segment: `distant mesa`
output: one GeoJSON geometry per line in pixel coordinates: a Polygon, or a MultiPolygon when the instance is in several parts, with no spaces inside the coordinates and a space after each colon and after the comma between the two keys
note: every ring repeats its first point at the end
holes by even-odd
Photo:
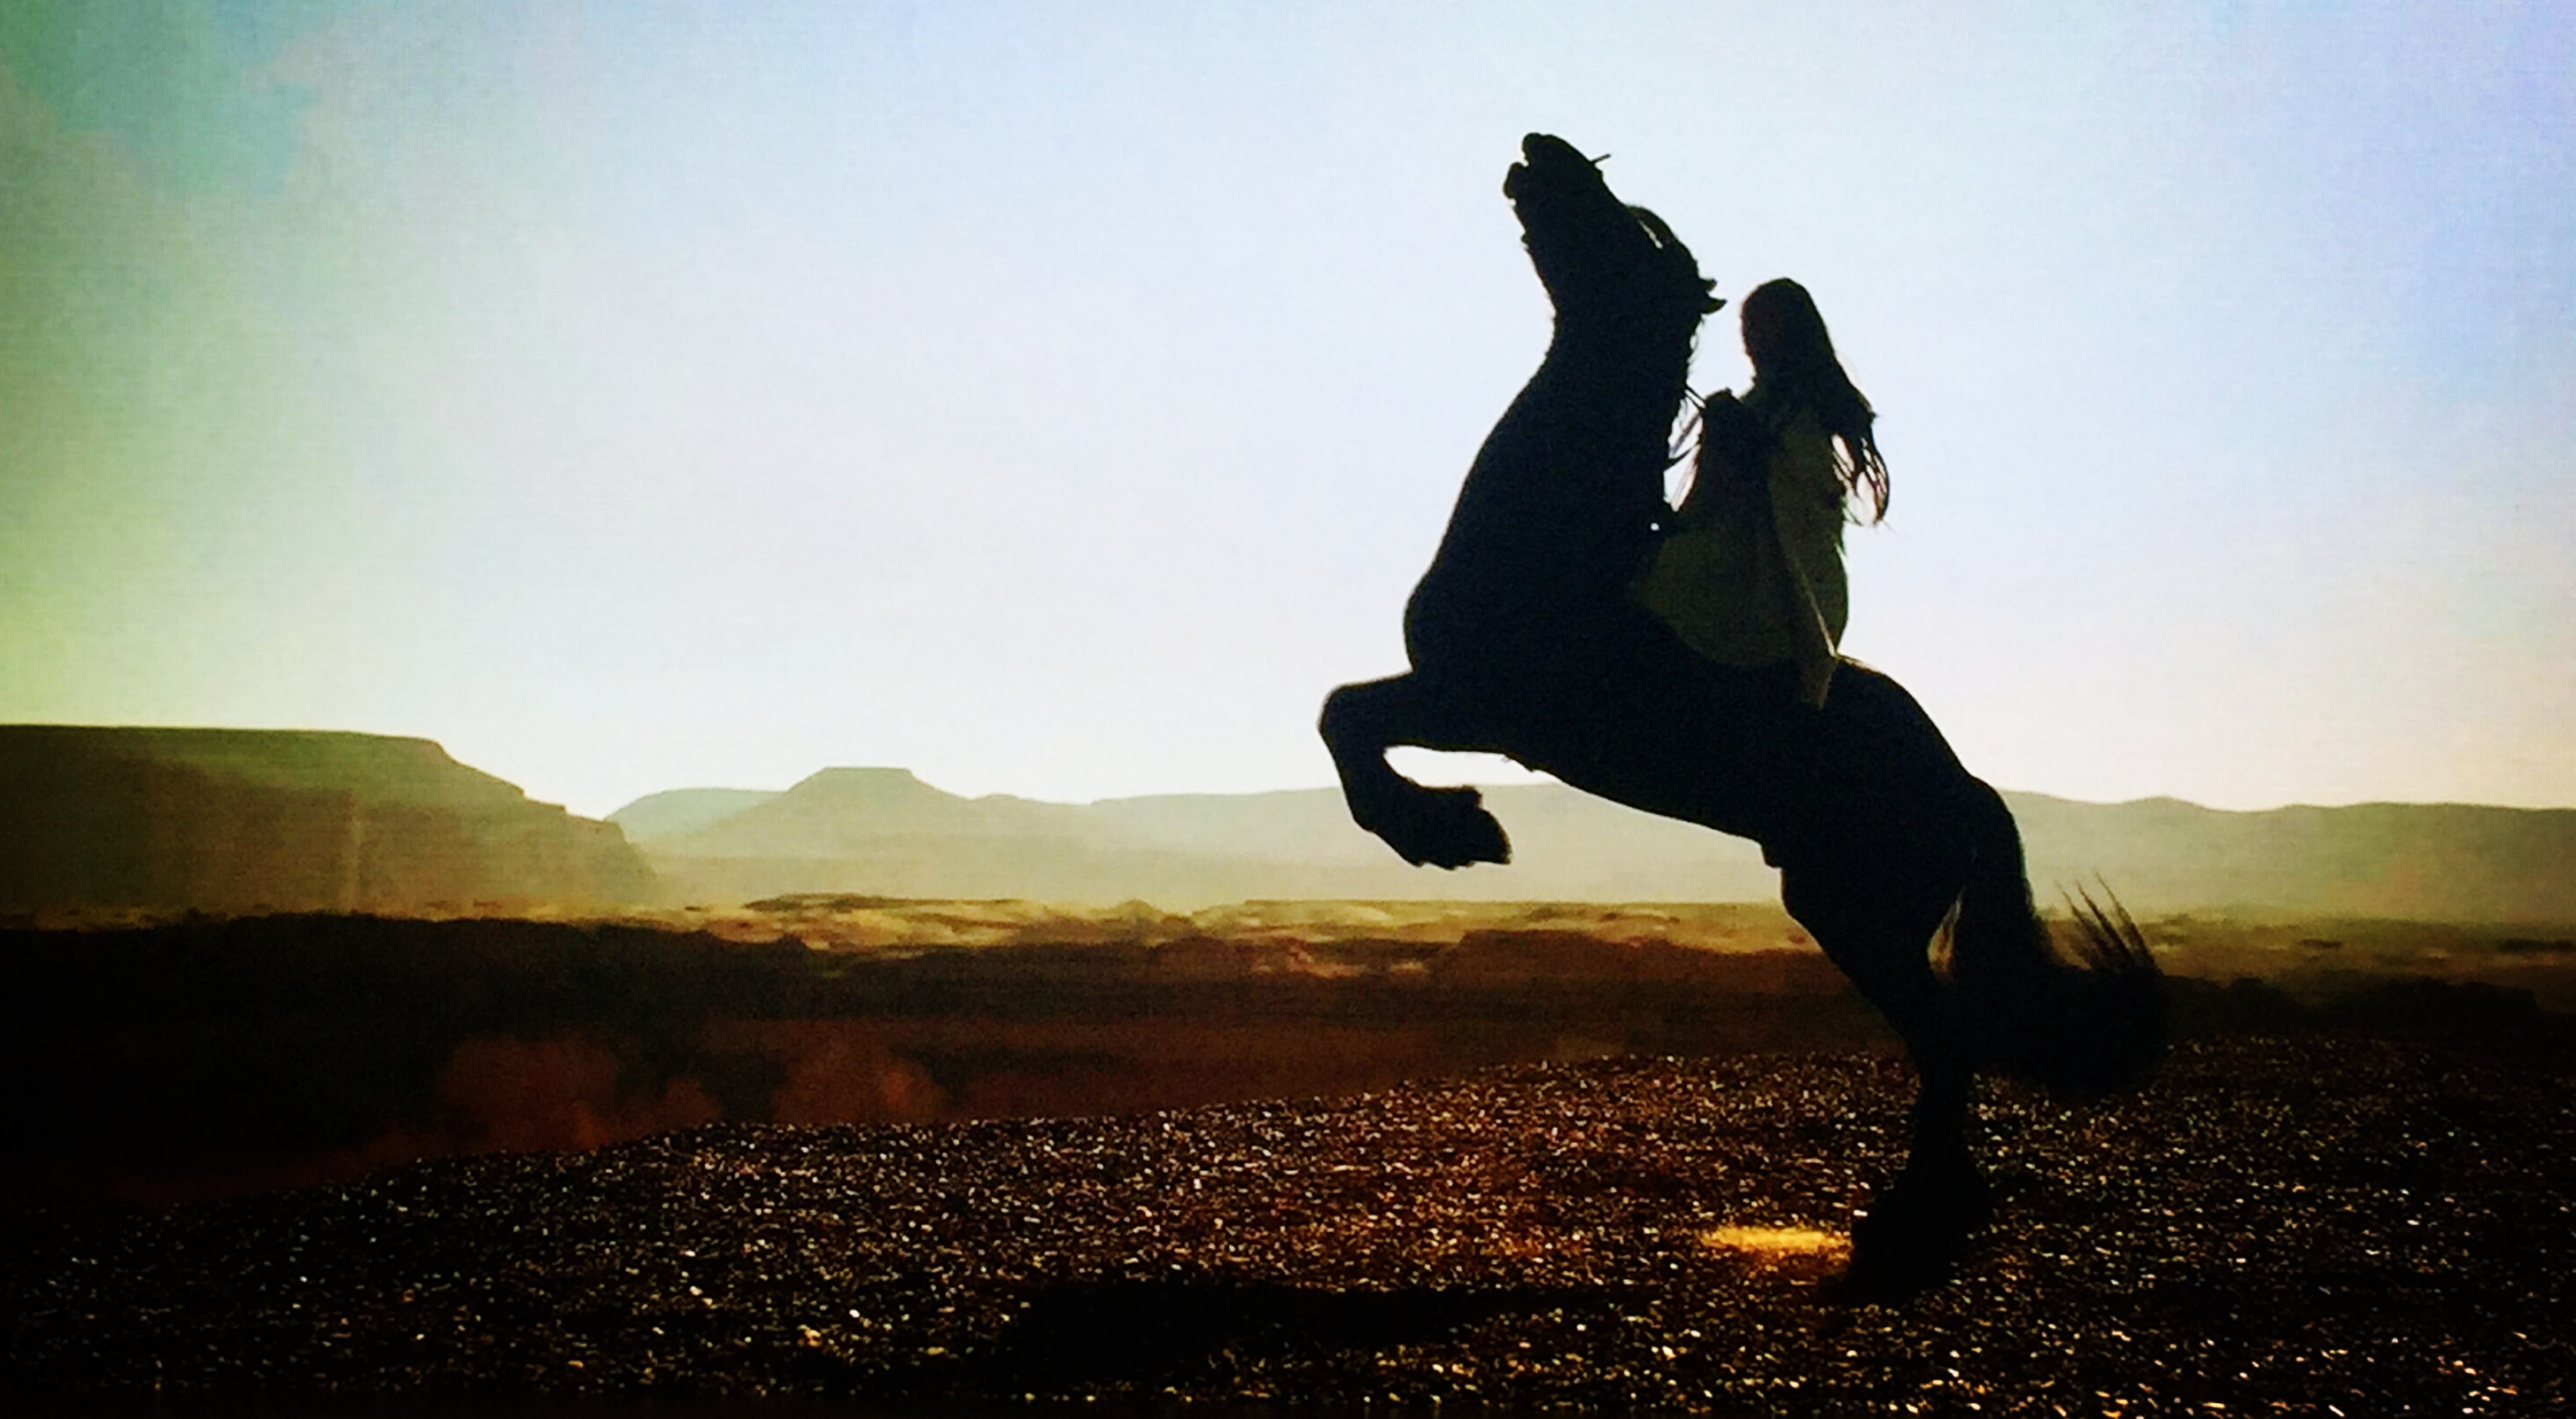
{"type": "Polygon", "coordinates": [[[2475,923],[2576,921],[2576,810],[2507,808],[2481,805],[2370,803],[2335,807],[2293,806],[2253,812],[2215,810],[2167,797],[2103,806],[2027,794],[2006,794],[2028,843],[2035,884],[2089,885],[2099,873],[2136,909],[2163,912],[2251,909],[2293,915],[2475,923]]]}
{"type": "Polygon", "coordinates": [[[649,867],[617,828],[533,801],[502,780],[460,765],[428,740],[341,732],[0,725],[0,859],[0,912],[109,909],[253,911],[402,911],[628,903],[652,900],[658,891],[649,867]]]}
{"type": "Polygon", "coordinates": [[[1418,873],[1353,826],[1336,790],[1321,789],[1242,795],[1172,795],[1062,805],[999,794],[972,798],[949,794],[898,768],[835,768],[816,773],[780,794],[698,789],[641,799],[609,815],[648,856],[673,903],[725,904],[804,894],[937,898],[1018,898],[1097,906],[1137,899],[1176,911],[1256,899],[1643,900],[1751,901],[1773,897],[1776,881],[1751,845],[1555,788],[1494,790],[1524,849],[1520,864],[1459,874],[1418,873]]]}
{"type": "MultiPolygon", "coordinates": [[[[1136,898],[1179,912],[1246,900],[1425,900],[1610,902],[1760,902],[1776,900],[1777,880],[1750,844],[1542,783],[1485,790],[1516,842],[1514,864],[1452,873],[1408,868],[1352,824],[1336,790],[1120,798],[1079,805],[948,794],[899,768],[843,768],[821,771],[782,793],[700,789],[642,799],[610,815],[649,856],[674,902],[729,903],[812,893],[949,898],[1023,898],[1098,906],[1136,898]]],[[[2225,812],[2164,797],[2110,806],[2009,792],[2042,896],[2104,880],[2137,912],[2244,911],[2476,923],[2576,921],[2576,811],[2398,803],[2225,812]]]]}
{"type": "MultiPolygon", "coordinates": [[[[459,764],[429,740],[328,732],[0,726],[0,913],[56,909],[429,911],[526,904],[726,907],[789,896],[1023,900],[1096,907],[1139,900],[1171,913],[1253,901],[1776,902],[1777,879],[1751,844],[1542,783],[1485,790],[1515,841],[1515,863],[1454,873],[1409,868],[1353,824],[1334,789],[1113,799],[1079,805],[948,793],[899,767],[829,767],[782,791],[705,787],[650,794],[595,822],[528,799],[517,787],[459,764]]],[[[2043,898],[2102,878],[2138,913],[2225,912],[2547,926],[2522,933],[2535,943],[2559,942],[2576,919],[2576,811],[2394,803],[2233,813],[2162,798],[2112,806],[2009,793],[2043,898]]]]}
{"type": "Polygon", "coordinates": [[[658,792],[636,800],[610,814],[605,821],[618,825],[631,842],[684,837],[743,810],[779,797],[776,791],[717,788],[685,788],[658,792]]]}

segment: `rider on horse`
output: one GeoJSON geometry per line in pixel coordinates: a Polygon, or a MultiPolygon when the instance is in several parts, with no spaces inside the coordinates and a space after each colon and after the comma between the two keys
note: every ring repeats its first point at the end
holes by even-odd
{"type": "Polygon", "coordinates": [[[1501,753],[1588,793],[1759,841],[1781,873],[1782,904],[1902,1037],[1921,1074],[1906,1168],[1876,1199],[1856,1239],[1856,1267],[1916,1279],[1937,1275],[1986,1217],[1986,1189],[1970,1148],[1970,1084],[1976,1073],[2013,1072],[2075,1095],[2098,1096],[2141,1083],[2163,1050],[2163,985],[2150,951],[2126,915],[2080,910],[2064,951],[2034,909],[2018,830],[2000,794],[1967,771],[1920,705],[1888,675],[1831,655],[1839,630],[1839,527],[1844,499],[1865,485],[1881,510],[1886,489],[1864,402],[1844,378],[1810,306],[1786,293],[1746,302],[1756,382],[1739,419],[1719,400],[1695,492],[1677,519],[1662,500],[1667,443],[1700,320],[1717,305],[1687,248],[1652,214],[1619,202],[1590,160],[1560,139],[1531,134],[1504,185],[1557,318],[1545,358],[1477,452],[1434,560],[1405,606],[1406,673],[1335,689],[1319,722],[1354,819],[1413,863],[1453,867],[1509,860],[1508,840],[1473,788],[1430,788],[1398,774],[1385,758],[1390,746],[1501,753]],[[1772,617],[1774,646],[1717,633],[1731,567],[1775,550],[1795,606],[1772,617]],[[1763,486],[1740,515],[1717,513],[1759,467],[1763,486]],[[1748,428],[1763,455],[1730,462],[1748,428]],[[1936,970],[1928,947],[1946,933],[1948,970],[1936,970]],[[1819,453],[1834,470],[1830,494],[1813,474],[1819,453]]]}
{"type": "Polygon", "coordinates": [[[1873,521],[1885,515],[1887,474],[1872,434],[1873,410],[1842,369],[1812,299],[1798,283],[1781,278],[1759,287],[1743,301],[1740,321],[1755,380],[1743,400],[1723,390],[1704,401],[1692,485],[1633,593],[1695,650],[1722,665],[1796,665],[1800,699],[1818,708],[1825,704],[1848,612],[1841,539],[1848,498],[1867,489],[1873,521]]]}

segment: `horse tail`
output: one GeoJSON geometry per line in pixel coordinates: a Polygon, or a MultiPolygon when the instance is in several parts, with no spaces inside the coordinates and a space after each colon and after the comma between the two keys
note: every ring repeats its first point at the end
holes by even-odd
{"type": "Polygon", "coordinates": [[[1985,1064],[2029,1079],[2054,1092],[2092,1101],[2142,1087],[2166,1051],[2167,1011],[2163,977],[2135,923],[2114,895],[2107,911],[2081,890],[2072,942],[2063,953],[2033,903],[2019,831],[2007,806],[1991,786],[1976,782],[1974,856],[1958,907],[1951,940],[1950,974],[1972,1042],[1985,1064]]]}

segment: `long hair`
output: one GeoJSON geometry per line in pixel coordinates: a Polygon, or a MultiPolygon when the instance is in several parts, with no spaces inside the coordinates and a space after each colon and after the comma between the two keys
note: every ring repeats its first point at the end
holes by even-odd
{"type": "Polygon", "coordinates": [[[1755,389],[1792,407],[1813,411],[1829,436],[1841,442],[1840,473],[1847,491],[1856,496],[1866,489],[1872,505],[1871,522],[1884,518],[1889,498],[1888,471],[1873,436],[1874,410],[1840,365],[1826,327],[1808,291],[1794,280],[1782,278],[1763,283],[1745,297],[1741,310],[1749,352],[1755,361],[1755,389]]]}

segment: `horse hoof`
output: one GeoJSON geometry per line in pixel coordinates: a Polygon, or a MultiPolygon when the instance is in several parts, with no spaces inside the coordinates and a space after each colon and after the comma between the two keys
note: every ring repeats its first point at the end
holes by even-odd
{"type": "Polygon", "coordinates": [[[1855,1300],[1898,1299],[1946,1282],[1972,1241],[1992,1219],[1991,1195],[1984,1178],[1972,1170],[1934,1174],[1908,1173],[1882,1195],[1854,1225],[1852,1262],[1835,1287],[1840,1294],[1855,1300]]]}
{"type": "Polygon", "coordinates": [[[1950,1280],[1959,1257],[1945,1250],[1882,1245],[1868,1249],[1856,1245],[1845,1270],[1825,1281],[1822,1288],[1825,1298],[1838,1304],[1857,1305],[1901,1303],[1935,1289],[1950,1280]]]}
{"type": "Polygon", "coordinates": [[[1481,806],[1481,794],[1472,787],[1430,789],[1415,787],[1371,816],[1363,825],[1379,836],[1411,865],[1454,869],[1480,862],[1507,863],[1510,853],[1508,839],[1498,821],[1481,806]]]}

